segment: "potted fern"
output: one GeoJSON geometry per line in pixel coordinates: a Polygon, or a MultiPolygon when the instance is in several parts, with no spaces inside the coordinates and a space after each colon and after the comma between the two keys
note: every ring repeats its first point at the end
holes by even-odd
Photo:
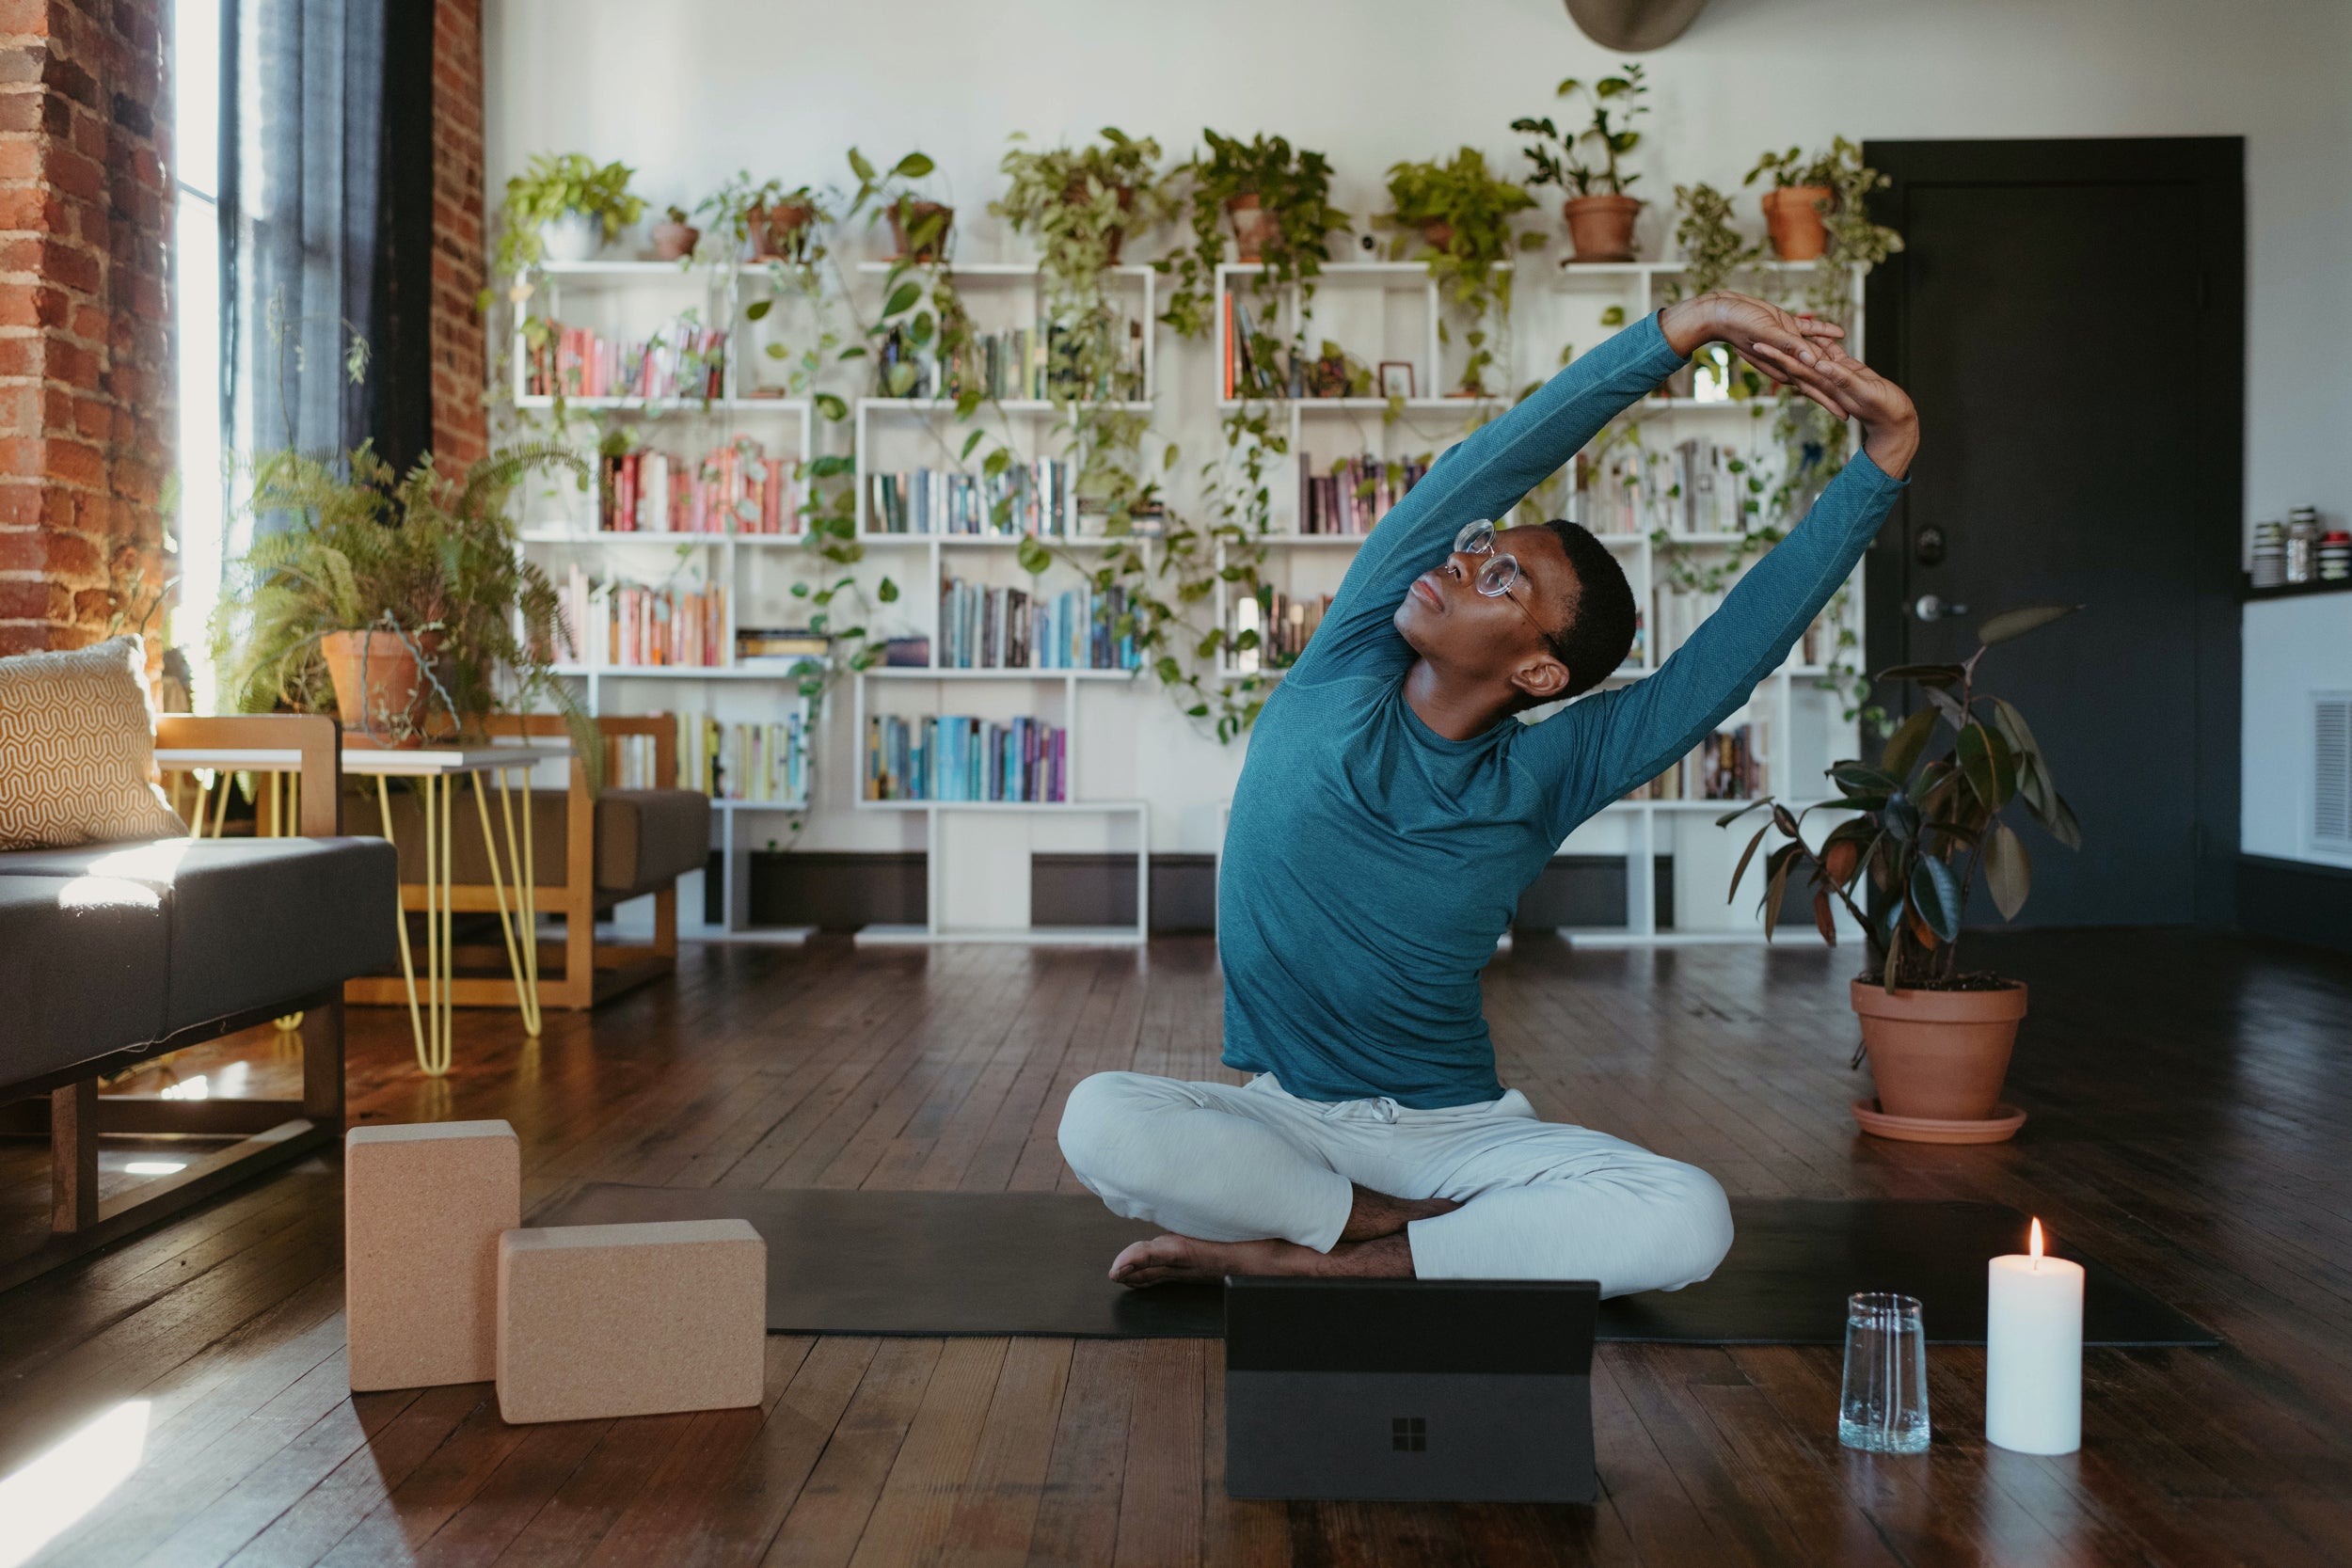
{"type": "Polygon", "coordinates": [[[427,455],[403,476],[363,445],[340,465],[292,451],[270,452],[256,462],[250,508],[256,519],[283,519],[283,526],[256,528],[252,548],[231,567],[213,630],[223,707],[233,712],[301,711],[337,714],[347,731],[375,745],[404,746],[482,734],[484,718],[510,704],[549,703],[569,720],[580,752],[593,767],[601,754],[592,723],[553,673],[559,643],[565,639],[558,592],[541,569],[520,558],[506,504],[515,485],[530,469],[561,465],[586,473],[577,457],[551,444],[504,448],[477,462],[462,479],[445,479],[427,455]]]}
{"type": "Polygon", "coordinates": [[[1841,906],[1865,935],[1869,969],[1851,982],[1851,994],[1879,1095],[1852,1108],[1866,1131],[1883,1136],[1938,1143],[2006,1140],[2025,1118],[1999,1106],[2000,1091],[2027,996],[2024,983],[1959,967],[1959,947],[1971,885],[1979,872],[2003,920],[2015,918],[2030,891],[2031,868],[2026,846],[2005,816],[2015,803],[2065,847],[2080,847],[2080,827],[2055,784],[2046,755],[2018,709],[1978,685],[1978,665],[1988,649],[2058,620],[2079,606],[2040,606],[1995,614],[1979,627],[1979,647],[1961,663],[1902,666],[1880,677],[1908,684],[1924,700],[1888,740],[1877,766],[1841,761],[1829,771],[1838,796],[1797,811],[1769,798],[1720,818],[1723,827],[1757,809],[1770,815],[1745,847],[1732,878],[1733,895],[1767,837],[1783,840],[1763,858],[1763,917],[1769,938],[1792,880],[1810,890],[1814,922],[1827,943],[1836,944],[1836,910],[1841,906]],[[1804,819],[1817,810],[1842,814],[1816,848],[1804,836],[1804,819]]]}
{"type": "Polygon", "coordinates": [[[1562,207],[1577,262],[1626,261],[1633,259],[1632,231],[1643,202],[1626,193],[1640,176],[1621,170],[1619,159],[1640,144],[1642,137],[1633,123],[1648,111],[1644,68],[1629,61],[1616,74],[1587,82],[1575,78],[1565,79],[1556,89],[1557,98],[1584,100],[1591,116],[1584,129],[1563,132],[1549,117],[1515,119],[1512,129],[1534,137],[1522,150],[1534,168],[1530,184],[1552,184],[1571,193],[1562,207]],[[1588,146],[1597,150],[1597,163],[1587,164],[1580,150],[1588,146]]]}

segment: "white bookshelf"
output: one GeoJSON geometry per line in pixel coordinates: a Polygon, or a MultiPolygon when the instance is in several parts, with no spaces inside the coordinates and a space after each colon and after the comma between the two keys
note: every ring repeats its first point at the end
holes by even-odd
{"type": "MultiPolygon", "coordinates": [[[[1149,673],[1111,670],[941,668],[940,589],[949,577],[1057,594],[1069,570],[1058,562],[1035,583],[1017,568],[1018,536],[885,532],[867,513],[872,473],[957,468],[962,431],[950,400],[848,395],[858,541],[904,591],[897,619],[930,640],[932,667],[875,667],[845,680],[852,757],[827,759],[846,802],[714,802],[714,833],[728,871],[723,935],[747,936],[747,857],[786,814],[821,803],[921,821],[930,918],[922,927],[867,927],[862,942],[1141,942],[1148,931],[1151,805],[1126,790],[1089,794],[1087,763],[1108,703],[1165,703],[1149,673]],[[1068,730],[1068,801],[1004,802],[864,800],[866,719],[880,714],[1043,719],[1068,730]],[[1135,923],[1106,927],[1037,927],[1029,921],[1029,856],[1061,850],[1135,855],[1135,923]]],[[[1399,359],[1414,365],[1415,391],[1394,413],[1386,398],[1248,399],[1273,412],[1291,452],[1268,478],[1274,504],[1264,578],[1294,595],[1335,590],[1365,535],[1297,533],[1298,465],[1368,452],[1384,461],[1441,450],[1509,405],[1507,397],[1443,397],[1467,350],[1438,334],[1439,291],[1420,261],[1327,263],[1308,310],[1315,328],[1373,366],[1399,359]]],[[[681,568],[727,590],[719,666],[564,666],[593,713],[689,712],[744,721],[778,718],[799,699],[788,673],[733,666],[736,626],[802,619],[787,583],[813,577],[798,535],[597,532],[589,495],[570,514],[527,515],[522,546],[557,575],[584,556],[597,574],[661,575],[681,568]]],[[[722,394],[709,400],[568,399],[567,410],[598,430],[626,420],[655,442],[686,454],[748,434],[771,456],[816,456],[814,413],[807,400],[757,395],[765,361],[742,308],[765,289],[759,267],[593,261],[542,268],[532,310],[617,336],[640,336],[691,304],[730,332],[722,394]]],[[[1736,801],[1642,799],[1614,803],[1572,834],[1560,852],[1623,857],[1627,879],[1625,926],[1569,934],[1597,943],[1757,940],[1753,889],[1726,910],[1723,891],[1742,839],[1712,825],[1736,801]],[[1676,860],[1676,928],[1661,929],[1651,894],[1660,856],[1676,860]]],[[[1513,389],[1553,372],[1564,341],[1582,355],[1617,328],[1601,321],[1613,306],[1629,324],[1664,301],[1681,268],[1673,262],[1520,267],[1511,334],[1496,343],[1489,385],[1513,389]]],[[[1792,662],[1771,675],[1729,725],[1762,720],[1768,785],[1786,800],[1816,796],[1821,770],[1859,743],[1820,666],[1792,662]]],[[[1770,406],[1707,396],[1650,398],[1628,412],[1656,451],[1693,436],[1770,451],[1770,406]]],[[[1614,687],[1647,677],[1668,655],[1665,576],[1645,518],[1629,531],[1605,532],[1571,500],[1566,514],[1595,530],[1624,564],[1645,611],[1643,655],[1611,678],[1614,687]]],[[[957,263],[956,286],[980,331],[1036,320],[1041,282],[1032,263],[957,263]]],[[[1121,310],[1143,323],[1143,398],[1116,406],[1146,416],[1161,410],[1158,274],[1128,264],[1105,275],[1121,310]]],[[[985,404],[981,426],[1032,453],[1051,452],[1065,406],[1025,398],[985,404]]],[[[1079,557],[1115,542],[1088,535],[1073,496],[1048,546],[1079,557]]],[[[1701,554],[1736,548],[1740,533],[1672,533],[1676,546],[1701,554]]],[[[1211,360],[1208,404],[1222,414],[1221,341],[1181,350],[1211,360]]],[[[545,414],[552,400],[529,396],[518,328],[514,393],[522,411],[545,414]]],[[[862,262],[850,275],[877,302],[891,263],[862,262]]],[[[1219,292],[1244,284],[1256,266],[1229,263],[1215,273],[1219,292]]],[[[1231,590],[1220,581],[1211,601],[1219,624],[1231,626],[1231,590]]],[[[1297,322],[1295,295],[1270,326],[1284,334],[1297,322]]],[[[1845,624],[1862,632],[1858,573],[1845,624]]],[[[1758,271],[1803,274],[1808,266],[1767,263],[1758,271]]],[[[870,387],[870,360],[850,372],[870,387]]],[[[1221,678],[1243,678],[1229,657],[1221,678]]]]}
{"type": "MultiPolygon", "coordinates": [[[[736,661],[737,626],[798,618],[788,584],[803,576],[803,529],[784,532],[614,531],[597,528],[597,496],[564,485],[527,497],[520,546],[563,587],[573,564],[608,582],[614,575],[725,591],[716,666],[612,663],[593,630],[586,660],[557,667],[593,715],[681,714],[748,724],[801,720],[804,745],[811,742],[809,707],[788,668],[739,666],[736,661]],[[743,618],[746,604],[761,606],[756,622],[743,618]]],[[[809,399],[762,393],[744,306],[767,292],[759,268],[655,261],[550,262],[535,271],[529,312],[621,339],[644,337],[691,308],[706,323],[729,329],[720,393],[710,398],[568,397],[565,414],[595,436],[626,424],[651,445],[688,460],[743,436],[756,441],[766,455],[801,463],[815,454],[814,408],[809,399]]],[[[813,803],[806,794],[791,800],[712,800],[713,842],[724,872],[721,921],[712,927],[693,908],[681,911],[681,931],[705,940],[799,942],[806,929],[755,927],[749,923],[748,856],[813,803]]],[[[556,399],[528,391],[529,353],[518,310],[512,348],[513,396],[516,408],[541,420],[554,412],[556,399]]],[[[816,758],[805,758],[803,778],[814,780],[816,758]]]]}

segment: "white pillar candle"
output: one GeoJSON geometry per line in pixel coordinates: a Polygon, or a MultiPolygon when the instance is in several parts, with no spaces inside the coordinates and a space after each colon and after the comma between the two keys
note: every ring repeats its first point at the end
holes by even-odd
{"type": "Polygon", "coordinates": [[[2080,1447],[2082,1313],[2084,1269],[2072,1261],[2044,1256],[2039,1219],[2032,1224],[2029,1254],[1996,1257],[1989,1264],[1985,1432],[1988,1442],[2016,1451],[2042,1454],[2072,1453],[2080,1447]]]}

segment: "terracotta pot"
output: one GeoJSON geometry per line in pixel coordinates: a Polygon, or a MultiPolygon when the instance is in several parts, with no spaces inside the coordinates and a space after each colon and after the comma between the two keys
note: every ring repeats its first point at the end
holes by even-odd
{"type": "Polygon", "coordinates": [[[787,260],[799,256],[804,245],[803,234],[815,215],[812,208],[806,203],[787,202],[771,207],[755,206],[746,211],[745,219],[754,261],[787,260]]]}
{"type": "Polygon", "coordinates": [[[952,209],[941,203],[923,200],[908,199],[893,203],[887,210],[896,249],[894,260],[934,262],[944,256],[946,240],[952,225],[952,209]],[[944,214],[932,237],[923,245],[911,250],[908,239],[909,230],[920,228],[934,214],[944,214]]]}
{"type": "Polygon", "coordinates": [[[450,714],[437,707],[435,694],[407,642],[389,629],[372,629],[365,632],[335,632],[321,639],[343,729],[383,746],[416,746],[429,737],[454,733],[450,714]]]}
{"type": "Polygon", "coordinates": [[[1422,225],[1422,234],[1425,241],[1433,249],[1443,251],[1450,245],[1453,230],[1451,223],[1445,220],[1433,220],[1422,225]]]}
{"type": "Polygon", "coordinates": [[[1225,204],[1235,234],[1237,260],[1246,262],[1261,261],[1265,245],[1276,238],[1279,232],[1279,214],[1261,206],[1259,196],[1252,193],[1230,198],[1225,204]]]}
{"type": "Polygon", "coordinates": [[[1822,211],[1834,194],[1830,187],[1814,185],[1779,187],[1764,193],[1760,203],[1768,224],[1772,247],[1777,258],[1785,261],[1811,261],[1822,256],[1827,241],[1822,211]]]}
{"type": "Polygon", "coordinates": [[[1996,1108],[2019,1022],[2026,1013],[2027,989],[2019,982],[1995,990],[1899,990],[1890,994],[1873,981],[1855,979],[1851,986],[1851,1004],[1858,1016],[1882,1109],[1890,1116],[1928,1120],[1970,1121],[1989,1118],[1996,1108]]]}
{"type": "Polygon", "coordinates": [[[692,252],[700,238],[700,230],[691,225],[668,222],[653,225],[651,238],[657,259],[664,261],[682,260],[692,252]]]}
{"type": "Polygon", "coordinates": [[[1633,261],[1632,230],[1643,203],[1638,198],[1618,195],[1575,197],[1565,202],[1563,211],[1573,248],[1572,260],[1581,263],[1633,261]]]}
{"type": "MultiPolygon", "coordinates": [[[[1104,233],[1107,265],[1120,265],[1124,235],[1124,224],[1109,227],[1104,233]]],[[[1081,176],[1070,182],[1065,190],[1065,200],[1073,204],[1087,199],[1087,178],[1081,176]]],[[[1136,192],[1132,185],[1115,186],[1116,204],[1121,214],[1132,213],[1136,192]]]]}

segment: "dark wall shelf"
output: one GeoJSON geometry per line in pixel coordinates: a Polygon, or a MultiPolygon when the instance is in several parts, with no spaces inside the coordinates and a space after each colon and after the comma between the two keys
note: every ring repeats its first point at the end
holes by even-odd
{"type": "Polygon", "coordinates": [[[2271,588],[2254,588],[2249,575],[2243,575],[2240,596],[2242,601],[2253,602],[2327,594],[2339,594],[2352,592],[2352,578],[2334,580],[2317,580],[2271,588]]]}

